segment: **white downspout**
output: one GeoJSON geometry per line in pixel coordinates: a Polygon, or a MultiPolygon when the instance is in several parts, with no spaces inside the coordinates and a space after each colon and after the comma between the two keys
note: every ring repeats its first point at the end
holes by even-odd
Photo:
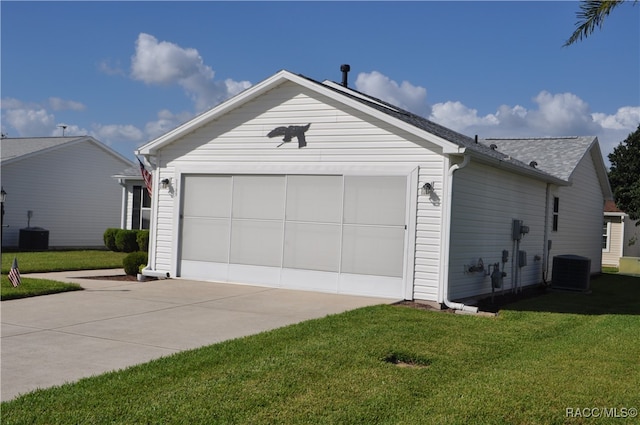
{"type": "Polygon", "coordinates": [[[128,194],[126,180],[120,178],[118,181],[122,188],[121,210],[120,229],[127,229],[127,221],[128,199],[128,194]]]}
{"type": "Polygon", "coordinates": [[[156,266],[156,255],[157,233],[158,210],[160,175],[160,158],[156,155],[154,158],[148,157],[146,158],[146,162],[151,165],[152,179],[151,213],[148,258],[148,264],[142,271],[143,276],[162,278],[169,278],[170,274],[167,272],[160,272],[155,270],[156,266]],[[155,164],[150,160],[154,159],[155,164]]]}
{"type": "MultiPolygon", "coordinates": [[[[444,198],[443,211],[443,242],[440,265],[442,278],[440,284],[444,304],[449,308],[468,312],[477,313],[479,308],[473,306],[469,306],[462,303],[454,302],[449,300],[449,268],[451,229],[451,211],[453,188],[453,176],[454,172],[468,165],[470,161],[470,155],[464,155],[463,163],[455,164],[449,167],[447,177],[447,193],[444,198]]],[[[448,166],[449,162],[448,157],[444,165],[448,166]]]]}

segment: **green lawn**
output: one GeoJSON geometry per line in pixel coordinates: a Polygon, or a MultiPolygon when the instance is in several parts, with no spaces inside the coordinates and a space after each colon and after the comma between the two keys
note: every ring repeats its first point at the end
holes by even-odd
{"type": "Polygon", "coordinates": [[[0,281],[0,297],[1,301],[82,289],[79,285],[59,282],[48,280],[28,278],[23,276],[21,285],[14,289],[6,276],[15,257],[17,261],[21,275],[28,273],[113,268],[123,267],[122,260],[126,254],[108,251],[92,250],[82,251],[55,251],[2,253],[2,277],[0,281]]]}
{"type": "Polygon", "coordinates": [[[53,251],[31,252],[2,252],[2,274],[6,275],[10,268],[14,258],[17,258],[19,267],[21,273],[47,272],[98,269],[115,268],[123,267],[122,262],[123,258],[127,255],[126,253],[97,250],[80,250],[76,251],[53,251]]]}
{"type": "Polygon", "coordinates": [[[607,274],[592,281],[592,294],[551,293],[508,306],[495,318],[440,313],[397,306],[379,306],[360,309],[182,353],[120,371],[81,380],[77,383],[31,393],[2,404],[1,424],[137,424],[567,424],[638,423],[638,418],[629,417],[640,405],[640,279],[607,274]],[[601,418],[568,418],[566,409],[578,409],[600,409],[601,418]],[[398,360],[413,362],[415,367],[400,367],[398,360]],[[628,415],[620,418],[604,417],[602,408],[612,415],[628,415]]]}

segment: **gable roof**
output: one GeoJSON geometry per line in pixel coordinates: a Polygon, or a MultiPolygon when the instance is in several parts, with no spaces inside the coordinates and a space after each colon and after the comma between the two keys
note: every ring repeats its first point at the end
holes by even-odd
{"type": "Polygon", "coordinates": [[[292,82],[316,92],[417,136],[419,142],[439,146],[445,155],[470,155],[476,160],[558,185],[566,185],[570,182],[558,174],[552,174],[544,169],[530,166],[528,161],[524,161],[519,157],[499,150],[495,150],[471,137],[466,136],[381,100],[331,81],[320,82],[307,77],[282,70],[213,108],[138,148],[135,153],[146,157],[154,155],[159,149],[175,141],[194,130],[220,117],[226,113],[246,103],[286,82],[292,82]]]}
{"type": "Polygon", "coordinates": [[[37,155],[73,145],[79,143],[87,142],[95,145],[106,152],[127,164],[133,165],[133,163],[117,152],[90,136],[77,136],[73,137],[47,137],[25,138],[4,138],[0,139],[0,155],[2,164],[9,164],[13,162],[22,160],[32,156],[37,155]]]}
{"type": "Polygon", "coordinates": [[[113,178],[125,180],[138,180],[142,181],[143,179],[139,166],[133,165],[112,176],[113,178]]]}
{"type": "Polygon", "coordinates": [[[535,167],[569,183],[573,180],[573,175],[581,161],[588,156],[593,160],[603,194],[606,200],[612,199],[612,193],[597,137],[593,136],[575,136],[573,137],[505,139],[492,138],[484,139],[480,142],[487,146],[495,146],[495,150],[517,158],[528,164],[535,162],[535,167]]]}

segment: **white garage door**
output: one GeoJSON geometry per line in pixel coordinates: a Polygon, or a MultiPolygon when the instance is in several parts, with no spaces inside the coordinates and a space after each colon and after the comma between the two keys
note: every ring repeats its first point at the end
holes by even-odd
{"type": "Polygon", "coordinates": [[[182,182],[181,246],[179,275],[183,277],[219,281],[253,283],[270,286],[391,297],[403,297],[407,177],[401,176],[283,175],[184,175],[182,182]]]}

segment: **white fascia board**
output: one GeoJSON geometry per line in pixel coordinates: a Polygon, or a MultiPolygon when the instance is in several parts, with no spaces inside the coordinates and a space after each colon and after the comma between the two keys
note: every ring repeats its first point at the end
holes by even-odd
{"type": "Polygon", "coordinates": [[[609,180],[608,179],[608,174],[606,169],[597,137],[594,137],[593,143],[590,147],[591,156],[594,162],[595,167],[605,200],[613,200],[613,195],[609,180]]]}

